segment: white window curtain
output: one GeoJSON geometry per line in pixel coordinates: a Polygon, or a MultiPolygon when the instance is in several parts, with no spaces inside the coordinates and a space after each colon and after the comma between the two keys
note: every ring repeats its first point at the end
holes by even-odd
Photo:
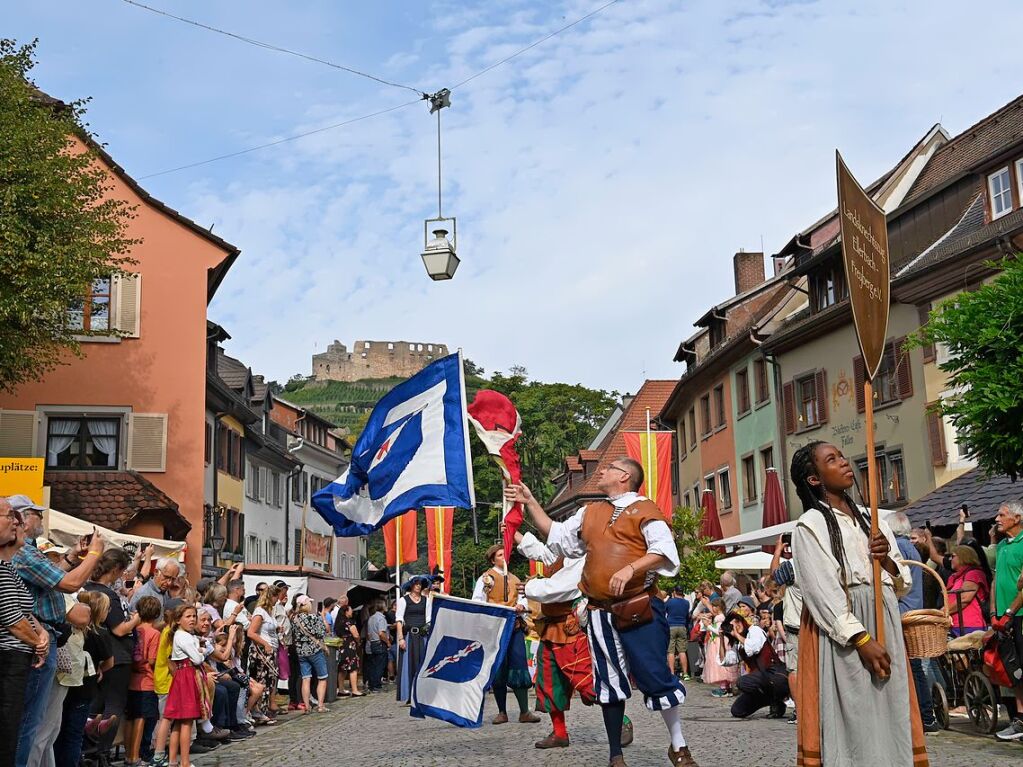
{"type": "Polygon", "coordinates": [[[117,422],[106,420],[88,421],[88,429],[94,445],[97,449],[106,455],[106,466],[111,467],[115,466],[117,455],[117,422]]]}
{"type": "Polygon", "coordinates": [[[58,464],[58,456],[74,442],[78,435],[81,422],[77,420],[65,419],[49,419],[49,442],[47,447],[48,457],[48,465],[54,466],[58,464]]]}

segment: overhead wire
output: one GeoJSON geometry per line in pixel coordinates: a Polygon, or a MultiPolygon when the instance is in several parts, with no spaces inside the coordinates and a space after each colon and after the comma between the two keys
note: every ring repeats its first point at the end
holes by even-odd
{"type": "Polygon", "coordinates": [[[387,80],[365,72],[321,58],[278,46],[225,30],[200,22],[173,14],[163,10],[145,4],[136,0],[121,0],[127,4],[187,24],[222,35],[265,49],[290,55],[350,73],[388,86],[405,89],[416,93],[423,97],[427,95],[422,90],[406,85],[387,80]]]}
{"type": "MultiPolygon", "coordinates": [[[[139,181],[201,166],[290,142],[312,135],[335,129],[405,108],[429,98],[429,94],[412,87],[387,81],[372,75],[337,64],[212,27],[153,8],[135,0],[121,0],[126,3],[140,8],[265,48],[293,55],[352,73],[384,84],[414,91],[420,98],[358,117],[244,149],[138,177],[139,181]]],[[[565,25],[455,84],[448,90],[454,90],[463,86],[566,31],[601,13],[622,0],[610,0],[594,10],[565,25]]]]}

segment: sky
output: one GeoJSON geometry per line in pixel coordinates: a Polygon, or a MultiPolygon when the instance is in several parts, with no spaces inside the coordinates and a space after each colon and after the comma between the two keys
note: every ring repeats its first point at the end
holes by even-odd
{"type": "MultiPolygon", "coordinates": [[[[417,94],[180,23],[118,0],[24,0],[6,5],[0,36],[39,41],[34,79],[41,89],[62,100],[91,97],[86,120],[114,158],[153,195],[242,249],[208,314],[231,334],[226,350],[272,380],[310,373],[312,356],[336,338],[350,346],[357,339],[443,343],[491,371],[523,365],[531,377],[634,393],[645,378],[676,378],[684,369],[671,358],[697,318],[734,293],[732,257],[739,250],[774,252],[835,205],[834,149],[865,185],[890,168],[938,121],[954,136],[1021,93],[1015,56],[1022,13],[1017,2],[858,2],[620,0],[602,12],[456,89],[442,115],[444,214],[457,217],[459,268],[453,281],[432,282],[422,266],[424,220],[437,215],[436,119],[422,102],[280,145],[171,173],[161,172],[417,101],[417,94]]],[[[452,86],[603,5],[606,0],[302,2],[150,0],[155,8],[355,69],[428,93],[452,86]]]]}

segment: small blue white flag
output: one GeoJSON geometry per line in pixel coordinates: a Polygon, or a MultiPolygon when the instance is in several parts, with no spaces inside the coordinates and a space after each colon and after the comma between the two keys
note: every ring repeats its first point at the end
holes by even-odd
{"type": "Polygon", "coordinates": [[[433,717],[462,727],[479,728],[482,724],[485,693],[491,686],[509,645],[516,615],[514,608],[435,594],[432,599],[429,636],[422,666],[413,685],[411,715],[418,718],[433,717]]]}
{"type": "Polygon", "coordinates": [[[467,421],[462,360],[460,352],[437,360],[408,380],[396,386],[379,400],[353,450],[351,464],[344,474],[312,496],[312,505],[323,518],[332,525],[336,535],[346,537],[366,535],[402,513],[427,506],[473,507],[475,503],[467,421]]]}

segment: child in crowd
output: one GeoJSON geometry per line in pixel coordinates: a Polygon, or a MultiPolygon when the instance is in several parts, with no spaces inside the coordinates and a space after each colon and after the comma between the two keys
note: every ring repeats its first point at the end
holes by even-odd
{"type": "Polygon", "coordinates": [[[161,765],[160,758],[166,763],[166,748],[171,726],[171,722],[163,717],[172,679],[172,670],[170,660],[173,647],[173,628],[177,612],[185,603],[180,600],[172,600],[164,614],[164,627],[161,632],[153,674],[154,678],[154,691],[157,696],[159,714],[161,718],[158,724],[155,736],[154,749],[155,754],[152,765],[161,765]]]}
{"type": "Polygon", "coordinates": [[[169,623],[172,639],[172,648],[170,659],[173,663],[173,676],[163,715],[164,722],[170,722],[169,750],[170,760],[158,753],[153,763],[156,767],[165,767],[169,763],[177,763],[180,754],[180,767],[190,767],[190,750],[193,720],[207,718],[202,711],[198,670],[205,659],[195,632],[197,616],[196,608],[188,603],[174,609],[169,623]]]}
{"type": "Polygon", "coordinates": [[[136,608],[141,622],[136,628],[137,639],[134,650],[133,663],[125,715],[127,722],[125,766],[132,767],[139,765],[141,759],[148,761],[153,757],[153,735],[160,718],[158,699],[154,687],[154,673],[161,637],[160,632],[152,625],[161,616],[162,608],[160,600],[152,596],[144,596],[137,601],[136,608]]]}
{"type": "Polygon", "coordinates": [[[725,619],[724,612],[725,603],[723,599],[713,600],[704,600],[711,614],[700,618],[705,624],[705,663],[702,679],[705,684],[717,684],[718,688],[710,693],[716,697],[723,697],[732,693],[732,687],[738,679],[738,665],[722,665],[725,654],[725,644],[721,630],[725,619]]]}

